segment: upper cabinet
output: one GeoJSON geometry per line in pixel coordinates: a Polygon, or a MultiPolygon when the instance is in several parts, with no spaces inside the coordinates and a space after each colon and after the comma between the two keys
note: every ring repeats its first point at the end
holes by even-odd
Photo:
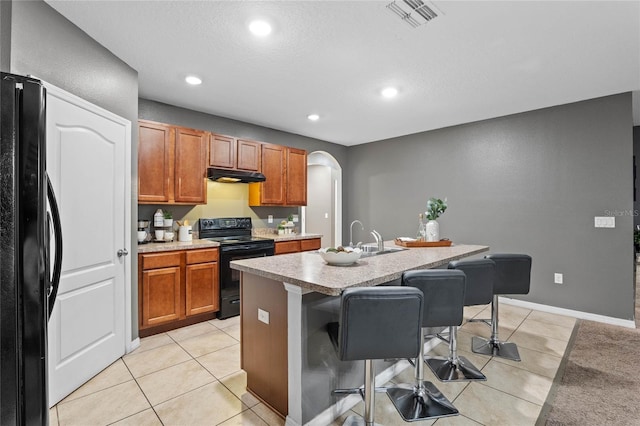
{"type": "Polygon", "coordinates": [[[252,172],[260,172],[265,175],[266,181],[249,184],[249,206],[304,206],[307,202],[307,154],[305,150],[260,142],[145,120],[139,120],[138,169],[138,203],[143,204],[182,204],[186,205],[207,204],[206,168],[211,167],[252,172]]]}
{"type": "Polygon", "coordinates": [[[207,133],[203,131],[178,127],[176,131],[175,158],[175,202],[189,204],[206,204],[206,181],[207,133]]]}
{"type": "Polygon", "coordinates": [[[307,154],[305,150],[293,148],[287,148],[286,165],[286,178],[285,180],[287,205],[304,206],[307,204],[307,154]]]}
{"type": "Polygon", "coordinates": [[[255,172],[259,172],[261,168],[261,143],[249,140],[239,139],[225,135],[211,134],[209,144],[209,165],[213,167],[233,169],[255,172]]]}
{"type": "Polygon", "coordinates": [[[266,178],[265,182],[249,184],[249,206],[256,206],[270,205],[275,206],[299,206],[306,205],[307,198],[306,194],[307,188],[306,176],[307,164],[307,154],[304,150],[271,144],[262,144],[262,172],[266,178]]]}
{"type": "Polygon", "coordinates": [[[206,204],[206,181],[207,133],[203,131],[174,126],[145,120],[139,120],[138,167],[138,201],[142,204],[206,204]]]}

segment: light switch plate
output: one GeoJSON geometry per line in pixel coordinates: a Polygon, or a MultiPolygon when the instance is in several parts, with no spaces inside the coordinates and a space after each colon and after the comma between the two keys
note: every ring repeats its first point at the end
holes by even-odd
{"type": "Polygon", "coordinates": [[[258,308],[258,320],[266,324],[269,324],[269,312],[258,308]]]}
{"type": "Polygon", "coordinates": [[[268,215],[268,223],[273,223],[273,215],[268,215]]]}
{"type": "Polygon", "coordinates": [[[603,217],[595,217],[594,220],[594,226],[597,228],[615,228],[615,217],[613,216],[607,216],[603,217]]]}
{"type": "Polygon", "coordinates": [[[554,283],[559,284],[563,284],[563,274],[561,273],[554,273],[554,283]]]}

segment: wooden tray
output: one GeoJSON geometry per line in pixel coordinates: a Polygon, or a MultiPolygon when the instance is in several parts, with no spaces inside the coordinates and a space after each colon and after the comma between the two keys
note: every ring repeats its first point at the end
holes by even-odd
{"type": "Polygon", "coordinates": [[[452,245],[452,241],[448,240],[442,240],[433,242],[417,241],[403,241],[399,239],[395,239],[395,245],[411,248],[409,247],[447,247],[452,245]]]}

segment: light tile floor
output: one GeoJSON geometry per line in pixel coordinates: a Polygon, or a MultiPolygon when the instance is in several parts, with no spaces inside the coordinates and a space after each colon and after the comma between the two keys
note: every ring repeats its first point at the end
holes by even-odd
{"type": "MultiPolygon", "coordinates": [[[[246,377],[240,366],[239,321],[238,317],[226,320],[213,320],[142,339],[140,347],[114,363],[50,410],[51,425],[252,425],[283,426],[285,421],[246,391],[246,377]]],[[[442,383],[425,366],[425,378],[433,383],[460,411],[461,415],[429,421],[412,422],[413,425],[534,425],[549,391],[575,324],[575,319],[504,304],[500,305],[500,338],[517,343],[522,361],[516,362],[474,354],[469,350],[472,335],[489,336],[489,327],[480,323],[465,323],[458,332],[458,353],[466,357],[487,375],[487,381],[442,383]]],[[[376,394],[376,423],[391,425],[405,424],[386,395],[376,394]]],[[[465,318],[488,318],[491,314],[488,306],[465,308],[465,318]]],[[[392,383],[412,383],[413,371],[410,367],[393,379],[392,383]]],[[[363,415],[363,402],[359,404],[332,424],[338,426],[349,414],[363,415]]],[[[442,342],[431,352],[444,357],[447,353],[447,346],[442,342]]]]}

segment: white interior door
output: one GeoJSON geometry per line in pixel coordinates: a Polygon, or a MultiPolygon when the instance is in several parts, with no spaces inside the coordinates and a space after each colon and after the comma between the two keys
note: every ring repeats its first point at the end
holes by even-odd
{"type": "Polygon", "coordinates": [[[48,345],[49,399],[50,405],[54,405],[125,353],[127,320],[126,289],[130,287],[130,259],[122,253],[130,251],[129,225],[130,169],[128,165],[130,145],[130,122],[52,86],[47,86],[47,168],[58,202],[61,218],[63,241],[63,255],[61,279],[57,297],[49,323],[48,345]]]}

